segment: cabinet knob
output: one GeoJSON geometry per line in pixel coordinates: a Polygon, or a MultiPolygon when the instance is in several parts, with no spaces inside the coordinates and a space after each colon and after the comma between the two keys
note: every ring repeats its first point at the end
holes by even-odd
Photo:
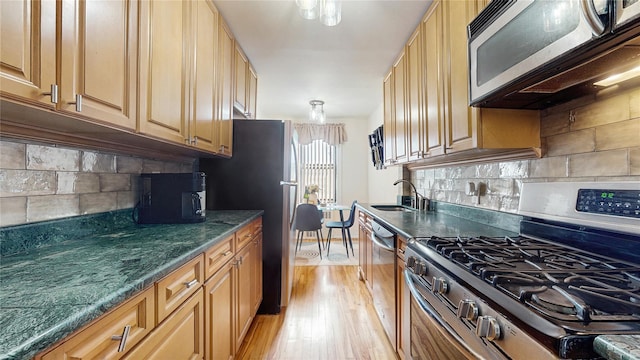
{"type": "Polygon", "coordinates": [[[82,112],[82,95],[78,94],[76,94],[75,99],[76,97],[76,101],[74,102],[70,102],[67,104],[75,104],[75,107],[77,112],[82,112]]]}
{"type": "Polygon", "coordinates": [[[58,102],[58,88],[57,84],[51,84],[50,88],[50,92],[46,92],[41,95],[52,97],[51,98],[51,103],[57,104],[58,102]]]}
{"type": "Polygon", "coordinates": [[[129,335],[131,326],[130,325],[126,325],[123,330],[123,333],[120,335],[114,335],[110,338],[113,340],[119,340],[118,352],[124,352],[128,335],[129,335]]]}

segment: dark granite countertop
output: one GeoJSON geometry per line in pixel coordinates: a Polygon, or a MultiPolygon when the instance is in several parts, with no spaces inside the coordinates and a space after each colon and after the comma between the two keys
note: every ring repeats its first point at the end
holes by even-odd
{"type": "Polygon", "coordinates": [[[521,217],[517,215],[442,203],[434,204],[436,211],[387,211],[374,208],[372,204],[358,203],[357,208],[373,216],[384,225],[391,227],[401,235],[407,238],[416,237],[441,236],[477,236],[481,235],[490,236],[513,236],[518,234],[521,217]]]}
{"type": "Polygon", "coordinates": [[[0,353],[0,359],[28,359],[144,289],[204,251],[208,248],[261,215],[264,211],[208,211],[206,222],[193,224],[138,225],[130,221],[113,221],[114,227],[97,223],[79,234],[76,226],[59,221],[51,222],[49,231],[41,225],[31,227],[26,225],[10,229],[0,229],[0,243],[3,251],[0,257],[0,353]],[[26,235],[32,228],[34,234],[30,237],[26,235]],[[66,238],[61,233],[71,234],[66,238]],[[42,236],[56,233],[56,236],[42,236]]]}
{"type": "Polygon", "coordinates": [[[607,359],[612,360],[640,360],[640,335],[602,335],[595,338],[594,343],[594,348],[597,353],[607,359]]]}

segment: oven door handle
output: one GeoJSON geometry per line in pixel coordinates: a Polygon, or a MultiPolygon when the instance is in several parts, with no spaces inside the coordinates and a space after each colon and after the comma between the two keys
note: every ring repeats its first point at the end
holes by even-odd
{"type": "Polygon", "coordinates": [[[376,237],[375,233],[371,233],[372,242],[376,245],[384,250],[392,252],[396,251],[394,247],[390,247],[387,245],[382,241],[376,237]]]}
{"type": "Polygon", "coordinates": [[[437,312],[421,295],[413,281],[411,272],[407,269],[403,270],[405,282],[408,286],[412,296],[423,310],[428,314],[441,326],[463,347],[470,353],[478,359],[482,358],[482,356],[468,346],[462,338],[437,312]]]}

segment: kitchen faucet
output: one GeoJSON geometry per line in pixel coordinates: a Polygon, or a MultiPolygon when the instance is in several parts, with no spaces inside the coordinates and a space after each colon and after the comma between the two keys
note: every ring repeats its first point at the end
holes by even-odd
{"type": "Polygon", "coordinates": [[[396,185],[400,183],[400,182],[404,182],[410,185],[415,195],[415,202],[413,205],[413,207],[419,210],[428,210],[429,208],[429,204],[430,200],[426,197],[417,192],[415,185],[411,182],[407,180],[401,179],[397,179],[392,185],[396,185]]]}

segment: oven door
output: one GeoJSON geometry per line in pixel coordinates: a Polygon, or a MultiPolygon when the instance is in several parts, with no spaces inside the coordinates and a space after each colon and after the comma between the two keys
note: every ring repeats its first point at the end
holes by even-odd
{"type": "Polygon", "coordinates": [[[404,269],[404,278],[410,293],[410,336],[410,351],[411,359],[422,360],[437,359],[441,360],[480,359],[508,359],[503,354],[487,346],[480,338],[476,336],[473,330],[465,327],[455,314],[448,313],[446,309],[424,284],[422,280],[408,269],[404,269]],[[433,306],[429,301],[433,302],[433,306]]]}

